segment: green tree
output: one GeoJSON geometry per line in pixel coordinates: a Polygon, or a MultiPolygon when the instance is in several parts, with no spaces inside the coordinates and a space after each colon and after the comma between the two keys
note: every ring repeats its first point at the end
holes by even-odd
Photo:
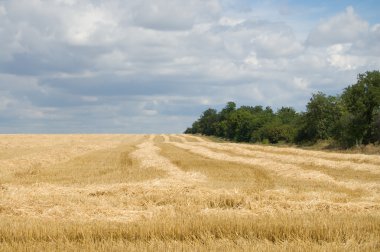
{"type": "Polygon", "coordinates": [[[321,92],[313,94],[307,106],[307,110],[302,116],[302,121],[303,125],[299,132],[298,141],[315,141],[321,139],[327,139],[332,138],[334,134],[333,134],[336,127],[336,123],[341,116],[341,111],[339,105],[339,98],[332,96],[328,96],[321,92]]]}
{"type": "Polygon", "coordinates": [[[215,109],[209,109],[203,112],[200,118],[192,124],[190,128],[186,129],[185,133],[199,133],[207,135],[214,135],[235,141],[254,142],[267,141],[273,143],[282,142],[314,142],[321,139],[336,139],[342,146],[349,147],[357,144],[380,143],[380,71],[373,71],[358,75],[357,83],[346,88],[341,96],[328,96],[321,92],[313,94],[306,107],[306,113],[297,113],[292,107],[283,107],[274,113],[270,107],[254,106],[243,106],[236,108],[235,102],[228,102],[224,108],[218,113],[215,109]]]}
{"type": "Polygon", "coordinates": [[[256,141],[275,143],[282,142],[290,143],[294,142],[294,140],[297,134],[300,115],[291,107],[283,107],[276,112],[276,113],[271,116],[269,120],[266,120],[264,124],[257,130],[252,134],[252,139],[256,139],[256,141]]]}
{"type": "Polygon", "coordinates": [[[227,120],[227,125],[230,133],[231,131],[232,133],[229,137],[234,140],[240,142],[249,142],[250,140],[253,128],[253,124],[254,120],[253,116],[248,110],[240,108],[232,113],[231,114],[228,121],[227,120]]]}
{"type": "Polygon", "coordinates": [[[290,124],[294,125],[294,124],[298,123],[300,116],[295,110],[294,108],[290,107],[281,107],[276,113],[276,114],[283,124],[290,124]]]}
{"type": "Polygon", "coordinates": [[[199,126],[199,122],[198,120],[196,121],[192,124],[192,127],[186,129],[184,133],[187,134],[194,134],[201,133],[200,124],[199,126]]]}
{"type": "Polygon", "coordinates": [[[203,112],[203,113],[199,119],[198,122],[199,132],[205,135],[215,135],[216,131],[216,125],[218,121],[218,117],[217,112],[215,109],[212,109],[210,108],[203,112]]]}
{"type": "Polygon", "coordinates": [[[263,127],[267,124],[273,121],[276,117],[276,116],[273,112],[273,110],[269,107],[265,107],[267,108],[263,109],[262,106],[254,106],[252,112],[254,116],[253,127],[253,128],[250,141],[253,142],[260,142],[267,138],[266,134],[264,132],[263,127]]]}
{"type": "Polygon", "coordinates": [[[269,140],[269,142],[274,144],[277,143],[282,142],[286,142],[288,143],[293,142],[295,132],[294,128],[290,125],[281,123],[281,122],[277,117],[276,119],[266,124],[259,130],[261,134],[261,138],[264,140],[265,139],[269,140]]]}
{"type": "Polygon", "coordinates": [[[229,139],[233,139],[234,133],[231,129],[229,129],[228,123],[230,115],[235,111],[236,111],[236,104],[233,102],[228,102],[224,108],[218,113],[218,124],[217,122],[215,131],[216,135],[217,136],[229,139]]]}
{"type": "Polygon", "coordinates": [[[349,146],[355,145],[366,144],[378,141],[378,130],[376,121],[380,108],[380,71],[373,71],[371,72],[367,72],[363,74],[359,74],[358,77],[357,83],[346,88],[343,93],[342,98],[345,110],[345,118],[341,125],[341,129],[345,133],[340,135],[339,141],[349,146]]]}
{"type": "Polygon", "coordinates": [[[374,122],[374,127],[373,125],[374,131],[374,142],[380,143],[380,108],[379,110],[376,114],[374,122]]]}
{"type": "Polygon", "coordinates": [[[236,103],[235,103],[231,101],[229,102],[228,102],[224,108],[220,111],[219,116],[220,121],[222,121],[228,119],[229,115],[236,110],[236,103]]]}

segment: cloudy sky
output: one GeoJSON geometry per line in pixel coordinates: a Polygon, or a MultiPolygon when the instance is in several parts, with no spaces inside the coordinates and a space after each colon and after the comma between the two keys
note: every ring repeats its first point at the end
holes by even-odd
{"type": "Polygon", "coordinates": [[[184,131],[207,107],[222,108],[227,101],[236,101],[238,105],[261,105],[274,107],[291,106],[302,112],[312,93],[319,90],[329,94],[338,94],[348,85],[356,82],[356,74],[380,68],[380,0],[356,1],[323,0],[319,1],[186,0],[0,0],[0,133],[178,133],[184,131]]]}

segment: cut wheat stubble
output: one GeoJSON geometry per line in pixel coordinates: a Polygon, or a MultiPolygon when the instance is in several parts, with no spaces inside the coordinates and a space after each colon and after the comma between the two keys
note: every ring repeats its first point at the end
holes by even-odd
{"type": "Polygon", "coordinates": [[[285,177],[301,179],[305,180],[322,181],[335,184],[339,186],[343,186],[348,188],[357,189],[369,190],[376,194],[380,189],[380,183],[366,183],[354,181],[339,181],[332,177],[326,174],[316,170],[304,170],[301,166],[290,163],[274,161],[269,157],[266,158],[234,156],[228,154],[212,151],[211,149],[203,146],[219,146],[216,148],[225,149],[222,144],[208,143],[185,143],[185,144],[173,142],[171,144],[175,146],[189,151],[198,155],[222,161],[234,162],[243,164],[252,165],[275,172],[277,175],[285,177]]]}
{"type": "MultiPolygon", "coordinates": [[[[211,250],[210,244],[230,244],[232,250],[248,250],[265,243],[266,250],[279,250],[289,248],[297,248],[321,250],[330,248],[358,250],[362,248],[370,250],[379,246],[380,200],[378,191],[363,190],[352,198],[349,190],[344,190],[342,181],[318,171],[308,171],[303,168],[298,154],[284,166],[279,166],[287,160],[270,151],[260,150],[259,157],[248,145],[228,144],[212,144],[200,137],[179,135],[143,135],[51,136],[45,135],[39,140],[38,136],[24,136],[0,139],[0,153],[4,153],[2,160],[12,160],[21,164],[22,156],[32,160],[30,156],[50,148],[52,162],[43,162],[48,156],[41,155],[44,183],[31,183],[27,178],[32,177],[41,178],[42,172],[17,168],[25,172],[17,176],[10,176],[6,183],[0,180],[0,232],[0,247],[12,250],[31,248],[52,249],[51,244],[61,241],[62,250],[83,248],[91,250],[110,248],[116,243],[123,247],[126,243],[141,250],[153,244],[173,246],[173,250],[187,248],[203,251],[211,250]],[[274,185],[258,190],[254,188],[256,182],[265,183],[266,176],[274,176],[268,180],[274,185]],[[67,158],[60,159],[59,155],[55,158],[54,151],[68,151],[67,158]],[[222,187],[240,167],[242,172],[229,181],[228,187],[222,187]],[[90,174],[89,179],[78,179],[78,174],[90,174]],[[295,181],[297,177],[296,187],[290,186],[288,181],[295,181]],[[32,150],[22,150],[23,143],[32,150]],[[253,177],[262,175],[264,182],[253,177]],[[246,181],[245,174],[255,182],[246,181]],[[20,156],[12,152],[20,149],[20,156]],[[314,181],[319,190],[314,190],[314,181]],[[62,182],[57,177],[65,177],[62,182]],[[120,179],[115,176],[127,176],[120,179]],[[149,173],[153,176],[142,176],[149,173]]],[[[372,162],[364,160],[363,164],[376,164],[372,162]]],[[[13,170],[6,165],[1,170],[13,170]]],[[[321,154],[320,159],[330,161],[321,154]]],[[[362,183],[361,188],[369,184],[362,183]]]]}

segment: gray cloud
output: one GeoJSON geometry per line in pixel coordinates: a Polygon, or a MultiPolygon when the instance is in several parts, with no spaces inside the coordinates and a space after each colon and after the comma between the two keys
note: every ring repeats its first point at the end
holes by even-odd
{"type": "Polygon", "coordinates": [[[202,1],[198,0],[182,1],[166,1],[160,0],[152,2],[148,0],[138,1],[137,5],[132,3],[133,17],[134,24],[146,28],[165,31],[176,30],[190,30],[196,22],[207,20],[215,16],[218,16],[220,9],[220,4],[216,1],[202,1]]]}
{"type": "MultiPolygon", "coordinates": [[[[319,89],[334,95],[354,81],[357,73],[380,68],[380,50],[377,42],[380,38],[380,24],[370,24],[350,7],[343,12],[322,21],[315,27],[309,27],[309,34],[305,42],[297,29],[285,20],[271,19],[271,9],[267,10],[267,18],[257,16],[254,9],[243,7],[231,1],[202,0],[182,1],[132,1],[70,0],[36,1],[19,0],[15,1],[0,1],[0,104],[0,132],[181,132],[208,107],[222,108],[227,101],[236,100],[240,105],[293,106],[301,111],[312,93],[319,89]]],[[[291,17],[296,12],[286,12],[286,18],[291,17]]],[[[274,8],[274,15],[278,15],[278,9],[274,8]]]]}

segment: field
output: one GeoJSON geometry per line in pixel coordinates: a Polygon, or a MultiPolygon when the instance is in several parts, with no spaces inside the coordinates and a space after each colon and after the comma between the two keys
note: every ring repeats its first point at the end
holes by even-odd
{"type": "Polygon", "coordinates": [[[170,250],[201,251],[263,251],[380,251],[380,155],[348,154],[269,146],[213,142],[197,136],[181,135],[0,135],[0,250],[32,251],[55,250],[121,251],[170,250]]]}

